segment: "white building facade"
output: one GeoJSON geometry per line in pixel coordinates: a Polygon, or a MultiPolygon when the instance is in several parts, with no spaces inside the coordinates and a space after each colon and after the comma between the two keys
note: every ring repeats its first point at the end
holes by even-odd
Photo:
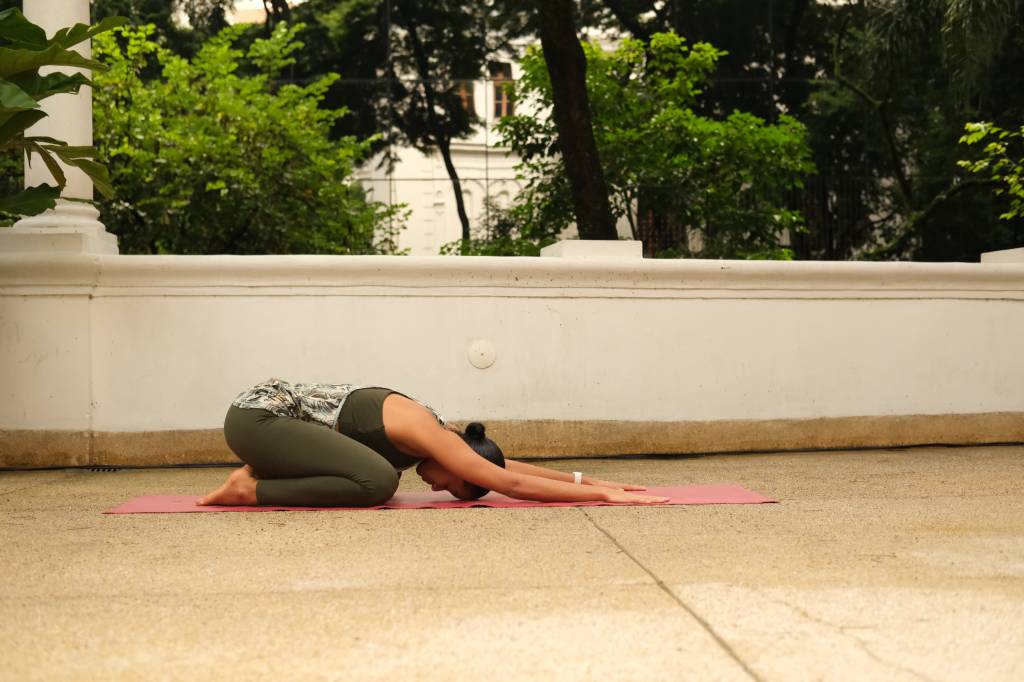
{"type": "MultiPolygon", "coordinates": [[[[458,215],[452,183],[439,151],[423,153],[411,147],[395,147],[388,150],[396,161],[388,169],[382,166],[383,153],[368,160],[357,171],[356,176],[367,192],[368,199],[390,205],[403,205],[408,213],[404,228],[398,236],[398,248],[412,255],[437,255],[443,246],[461,239],[462,228],[458,215]]],[[[512,102],[503,85],[516,80],[522,70],[511,56],[507,61],[491,63],[487,75],[463,85],[463,104],[474,113],[479,123],[469,137],[453,141],[451,148],[452,159],[460,180],[465,207],[472,228],[477,228],[486,218],[490,207],[485,201],[489,196],[492,206],[508,207],[522,185],[515,177],[518,157],[500,145],[495,126],[502,117],[513,113],[512,102]]],[[[227,17],[230,23],[258,23],[266,20],[266,13],[262,0],[236,0],[227,17]]],[[[291,2],[292,6],[300,4],[300,0],[291,2]]]]}
{"type": "MultiPolygon", "coordinates": [[[[410,147],[391,149],[397,161],[389,171],[381,166],[381,155],[371,159],[357,171],[357,176],[367,190],[369,199],[390,205],[404,204],[409,212],[406,227],[398,237],[399,247],[412,255],[437,255],[444,245],[461,239],[462,233],[452,182],[439,151],[434,150],[426,154],[410,147]]],[[[500,137],[495,128],[502,116],[513,113],[511,101],[503,85],[519,75],[518,63],[500,62],[492,65],[492,71],[503,71],[509,76],[484,78],[465,84],[463,104],[472,110],[479,123],[469,137],[453,141],[451,148],[452,160],[460,180],[465,207],[472,230],[480,226],[491,207],[507,207],[523,185],[515,176],[519,157],[500,145],[500,137]]]]}

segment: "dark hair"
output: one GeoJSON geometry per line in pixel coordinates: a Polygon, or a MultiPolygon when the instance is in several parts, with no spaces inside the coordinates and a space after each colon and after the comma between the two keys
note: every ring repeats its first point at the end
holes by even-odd
{"type": "MultiPolygon", "coordinates": [[[[503,452],[499,446],[485,435],[485,426],[478,422],[472,422],[466,427],[465,432],[459,432],[460,437],[478,454],[485,459],[498,466],[504,468],[505,462],[503,452]]],[[[490,491],[471,482],[466,481],[468,487],[473,495],[473,499],[478,499],[490,491]]]]}

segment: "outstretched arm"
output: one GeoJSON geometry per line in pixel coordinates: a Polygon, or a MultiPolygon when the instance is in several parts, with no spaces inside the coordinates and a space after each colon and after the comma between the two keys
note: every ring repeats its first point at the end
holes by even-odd
{"type": "Polygon", "coordinates": [[[401,434],[397,434],[405,446],[420,454],[434,459],[447,470],[466,481],[517,499],[544,501],[594,501],[644,503],[666,502],[668,498],[645,496],[592,485],[581,485],[499,467],[476,454],[457,434],[438,425],[436,419],[425,410],[419,411],[411,410],[402,416],[401,434]]]}
{"type": "MultiPolygon", "coordinates": [[[[571,482],[575,479],[572,474],[558,471],[535,465],[506,458],[506,468],[510,471],[554,480],[571,482]]],[[[607,481],[587,476],[582,476],[582,485],[598,486],[624,490],[647,490],[644,486],[607,481]]]]}
{"type": "MultiPolygon", "coordinates": [[[[435,459],[448,470],[465,480],[517,499],[544,501],[601,501],[617,503],[654,504],[668,501],[668,497],[658,497],[638,494],[592,484],[588,485],[578,485],[572,482],[554,479],[499,467],[480,457],[454,433],[446,432],[445,442],[439,442],[434,453],[435,459]]],[[[559,473],[537,467],[541,472],[559,473]]]]}

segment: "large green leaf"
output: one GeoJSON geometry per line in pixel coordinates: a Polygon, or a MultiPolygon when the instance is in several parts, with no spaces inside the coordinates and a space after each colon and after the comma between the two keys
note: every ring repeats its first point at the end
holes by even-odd
{"type": "Polygon", "coordinates": [[[80,158],[92,158],[96,156],[96,151],[95,147],[86,145],[74,146],[68,144],[58,139],[46,136],[25,136],[12,143],[11,146],[22,147],[29,145],[40,145],[59,156],[62,160],[68,160],[80,158]]]}
{"type": "Polygon", "coordinates": [[[22,148],[30,153],[28,159],[31,163],[31,154],[38,154],[62,189],[67,183],[65,173],[57,161],[56,156],[66,165],[80,168],[92,181],[97,191],[109,198],[113,198],[113,188],[110,182],[109,172],[105,165],[95,161],[96,149],[90,146],[71,146],[53,138],[43,136],[23,137],[7,146],[11,148],[22,148]]]}
{"type": "Polygon", "coordinates": [[[85,158],[94,158],[96,155],[96,149],[91,146],[74,146],[68,145],[50,138],[33,138],[42,142],[47,142],[47,148],[60,157],[64,161],[69,162],[74,159],[85,158]]]}
{"type": "Polygon", "coordinates": [[[60,195],[60,188],[44,184],[26,189],[11,197],[0,198],[0,212],[17,215],[29,216],[38,214],[48,209],[54,208],[60,195]]]}
{"type": "Polygon", "coordinates": [[[26,111],[19,111],[12,114],[0,114],[0,147],[4,146],[31,125],[46,117],[46,113],[40,110],[30,110],[26,111]]]}
{"type": "MultiPolygon", "coordinates": [[[[29,145],[29,149],[40,156],[60,188],[63,189],[67,184],[67,179],[63,169],[54,156],[44,148],[38,145],[29,145]]],[[[28,155],[27,161],[31,161],[31,155],[28,155]]]]}
{"type": "Polygon", "coordinates": [[[47,143],[55,145],[66,145],[66,143],[58,139],[46,136],[32,136],[30,137],[24,137],[23,140],[27,142],[42,143],[47,143]]]}
{"type": "Polygon", "coordinates": [[[59,187],[63,189],[67,185],[66,175],[57,160],[44,148],[38,144],[30,143],[26,143],[26,149],[31,153],[26,157],[27,163],[31,163],[32,153],[38,154],[42,159],[53,177],[57,182],[59,187]]]}
{"type": "Polygon", "coordinates": [[[111,184],[107,167],[100,163],[89,159],[79,158],[67,160],[68,165],[77,166],[91,179],[96,190],[109,199],[114,197],[114,190],[111,184]]]}
{"type": "Polygon", "coordinates": [[[62,29],[55,33],[50,42],[68,48],[107,30],[126,24],[129,20],[125,17],[117,16],[105,18],[93,26],[79,23],[71,27],[62,29]]]}
{"type": "Polygon", "coordinates": [[[98,70],[106,69],[101,63],[84,57],[76,52],[66,49],[58,44],[52,44],[43,50],[31,50],[0,47],[0,78],[8,79],[13,75],[29,71],[34,71],[43,66],[72,66],[98,70]]]}
{"type": "Polygon", "coordinates": [[[34,24],[25,18],[21,11],[15,8],[0,12],[0,38],[5,40],[14,47],[38,50],[45,49],[47,45],[47,38],[42,28],[34,24]]]}
{"type": "Polygon", "coordinates": [[[6,80],[0,79],[0,112],[7,113],[18,111],[30,110],[39,108],[39,103],[17,85],[6,80]]]}
{"type": "Polygon", "coordinates": [[[58,72],[42,76],[33,71],[26,71],[10,77],[9,81],[17,85],[29,95],[37,100],[41,100],[54,94],[65,93],[72,93],[76,94],[82,85],[92,85],[91,81],[83,74],[76,72],[70,75],[58,72]]]}

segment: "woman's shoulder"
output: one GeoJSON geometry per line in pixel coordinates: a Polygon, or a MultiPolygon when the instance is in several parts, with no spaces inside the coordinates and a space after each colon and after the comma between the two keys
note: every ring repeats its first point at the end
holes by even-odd
{"type": "Polygon", "coordinates": [[[445,417],[430,405],[425,402],[401,392],[391,389],[385,389],[400,396],[424,409],[434,417],[441,426],[447,426],[448,422],[445,417]]]}
{"type": "Polygon", "coordinates": [[[430,408],[417,400],[400,393],[394,392],[387,397],[383,403],[382,418],[387,436],[401,450],[420,457],[426,456],[431,450],[429,445],[437,436],[446,432],[436,413],[430,408]]]}

